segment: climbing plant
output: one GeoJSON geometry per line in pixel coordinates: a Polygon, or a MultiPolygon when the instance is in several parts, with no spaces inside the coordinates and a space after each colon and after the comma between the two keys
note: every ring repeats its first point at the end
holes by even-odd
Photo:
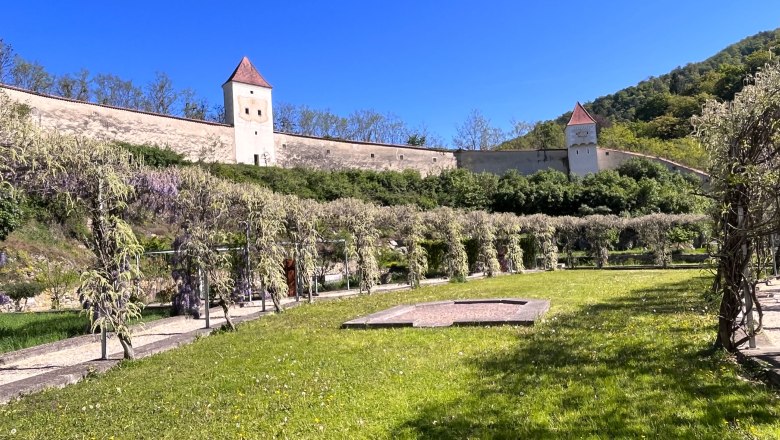
{"type": "Polygon", "coordinates": [[[478,250],[477,265],[477,271],[484,272],[486,276],[491,277],[500,271],[500,266],[498,261],[495,241],[496,239],[495,226],[493,220],[489,214],[483,211],[471,211],[467,217],[467,223],[471,233],[472,238],[476,241],[478,250]]]}
{"type": "Polygon", "coordinates": [[[379,282],[379,269],[376,256],[378,233],[375,222],[377,214],[377,209],[375,205],[351,198],[337,200],[329,204],[328,209],[329,214],[333,217],[337,225],[345,230],[350,236],[349,244],[356,259],[358,270],[360,292],[364,291],[370,294],[372,289],[379,282]]]}
{"type": "Polygon", "coordinates": [[[533,237],[537,247],[541,250],[542,258],[542,267],[546,270],[556,270],[558,259],[558,249],[555,242],[556,222],[555,218],[540,214],[536,214],[526,218],[527,226],[533,237]]]}
{"type": "Polygon", "coordinates": [[[318,253],[317,246],[319,235],[317,230],[320,208],[319,204],[310,200],[303,200],[293,196],[287,199],[287,233],[294,246],[294,257],[297,262],[303,286],[307,291],[309,301],[311,302],[313,285],[316,281],[315,276],[318,253]]]}
{"type": "Polygon", "coordinates": [[[735,337],[741,327],[750,336],[761,327],[761,309],[755,293],[754,260],[758,243],[777,231],[780,223],[780,198],[780,148],[780,66],[768,65],[746,81],[748,85],[729,102],[708,101],[703,107],[701,116],[693,117],[695,135],[706,150],[709,159],[710,193],[716,202],[712,216],[714,223],[714,239],[718,242],[717,269],[712,291],[721,298],[718,316],[717,344],[731,352],[736,350],[740,342],[735,337]],[[759,307],[759,325],[750,329],[744,319],[751,314],[742,313],[744,304],[751,301],[759,307]]]}
{"type": "Polygon", "coordinates": [[[413,288],[418,288],[428,269],[427,253],[422,244],[424,237],[424,232],[423,217],[416,206],[411,205],[392,208],[385,208],[397,222],[398,235],[401,237],[406,248],[406,257],[408,272],[407,278],[409,285],[413,288]]]}
{"type": "Polygon", "coordinates": [[[448,278],[455,281],[465,282],[469,273],[468,262],[468,258],[465,247],[460,213],[448,207],[444,207],[433,211],[433,222],[439,235],[444,242],[446,247],[445,257],[446,273],[448,278]]]}
{"type": "Polygon", "coordinates": [[[521,272],[524,270],[523,259],[523,251],[521,243],[522,237],[521,237],[523,225],[522,218],[512,214],[499,214],[493,216],[497,231],[497,237],[505,241],[506,245],[506,252],[505,257],[508,264],[508,268],[511,273],[521,272]]]}

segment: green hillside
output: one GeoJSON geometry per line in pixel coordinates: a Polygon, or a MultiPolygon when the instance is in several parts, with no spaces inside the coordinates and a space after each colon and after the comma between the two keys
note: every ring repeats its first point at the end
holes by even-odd
{"type": "MultiPolygon", "coordinates": [[[[635,85],[584,104],[585,107],[598,122],[599,144],[604,147],[638,152],[663,157],[696,167],[701,167],[704,162],[704,153],[700,146],[689,136],[692,130],[689,118],[700,113],[702,104],[709,99],[730,100],[744,87],[746,78],[767,64],[780,59],[780,29],[759,33],[727,47],[706,60],[679,67],[664,75],[647,79],[635,85]]],[[[518,149],[563,147],[562,131],[572,112],[566,112],[555,120],[541,122],[525,136],[511,140],[501,145],[502,149],[518,149]]]]}

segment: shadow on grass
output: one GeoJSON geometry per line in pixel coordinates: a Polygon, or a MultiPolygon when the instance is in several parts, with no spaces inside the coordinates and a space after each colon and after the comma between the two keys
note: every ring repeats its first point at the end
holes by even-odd
{"type": "Polygon", "coordinates": [[[395,428],[404,437],[447,439],[472,438],[638,438],[642,436],[668,438],[734,435],[746,424],[776,423],[777,409],[776,397],[761,386],[742,380],[733,373],[734,367],[723,355],[708,348],[707,338],[714,330],[711,319],[701,313],[700,289],[687,281],[646,290],[636,290],[606,302],[586,306],[573,313],[556,315],[525,338],[518,340],[517,346],[498,355],[470,359],[479,372],[472,389],[463,398],[443,404],[431,404],[419,408],[416,417],[395,428]]]}

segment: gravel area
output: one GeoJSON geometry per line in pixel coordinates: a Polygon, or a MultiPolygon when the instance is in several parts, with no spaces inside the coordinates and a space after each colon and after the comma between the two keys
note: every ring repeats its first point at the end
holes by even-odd
{"type": "Polygon", "coordinates": [[[780,347],[780,280],[770,280],[768,284],[763,283],[759,283],[757,287],[757,296],[762,306],[764,315],[763,318],[763,333],[770,342],[772,346],[780,347]]]}
{"type": "Polygon", "coordinates": [[[392,318],[381,319],[377,321],[386,321],[390,319],[415,322],[415,326],[424,327],[451,326],[454,322],[473,321],[485,321],[508,320],[517,315],[523,306],[515,304],[497,303],[477,303],[465,304],[449,303],[447,304],[434,304],[422,307],[411,308],[408,312],[400,314],[392,318]]]}
{"type": "Polygon", "coordinates": [[[509,298],[478,300],[460,300],[442,301],[398,306],[352,320],[342,324],[342,328],[376,328],[399,327],[442,327],[456,325],[532,325],[543,314],[549,309],[550,301],[544,300],[509,298]]]}

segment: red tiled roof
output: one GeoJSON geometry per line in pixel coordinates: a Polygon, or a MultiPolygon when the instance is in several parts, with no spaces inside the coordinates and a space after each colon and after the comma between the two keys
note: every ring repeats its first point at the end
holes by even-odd
{"type": "Polygon", "coordinates": [[[268,88],[273,88],[262,76],[245,55],[230,77],[226,82],[230,82],[232,81],[268,88]]]}
{"type": "Polygon", "coordinates": [[[589,114],[579,102],[577,102],[573,112],[570,120],[567,125],[568,126],[572,125],[589,124],[595,124],[596,122],[589,114]]]}

